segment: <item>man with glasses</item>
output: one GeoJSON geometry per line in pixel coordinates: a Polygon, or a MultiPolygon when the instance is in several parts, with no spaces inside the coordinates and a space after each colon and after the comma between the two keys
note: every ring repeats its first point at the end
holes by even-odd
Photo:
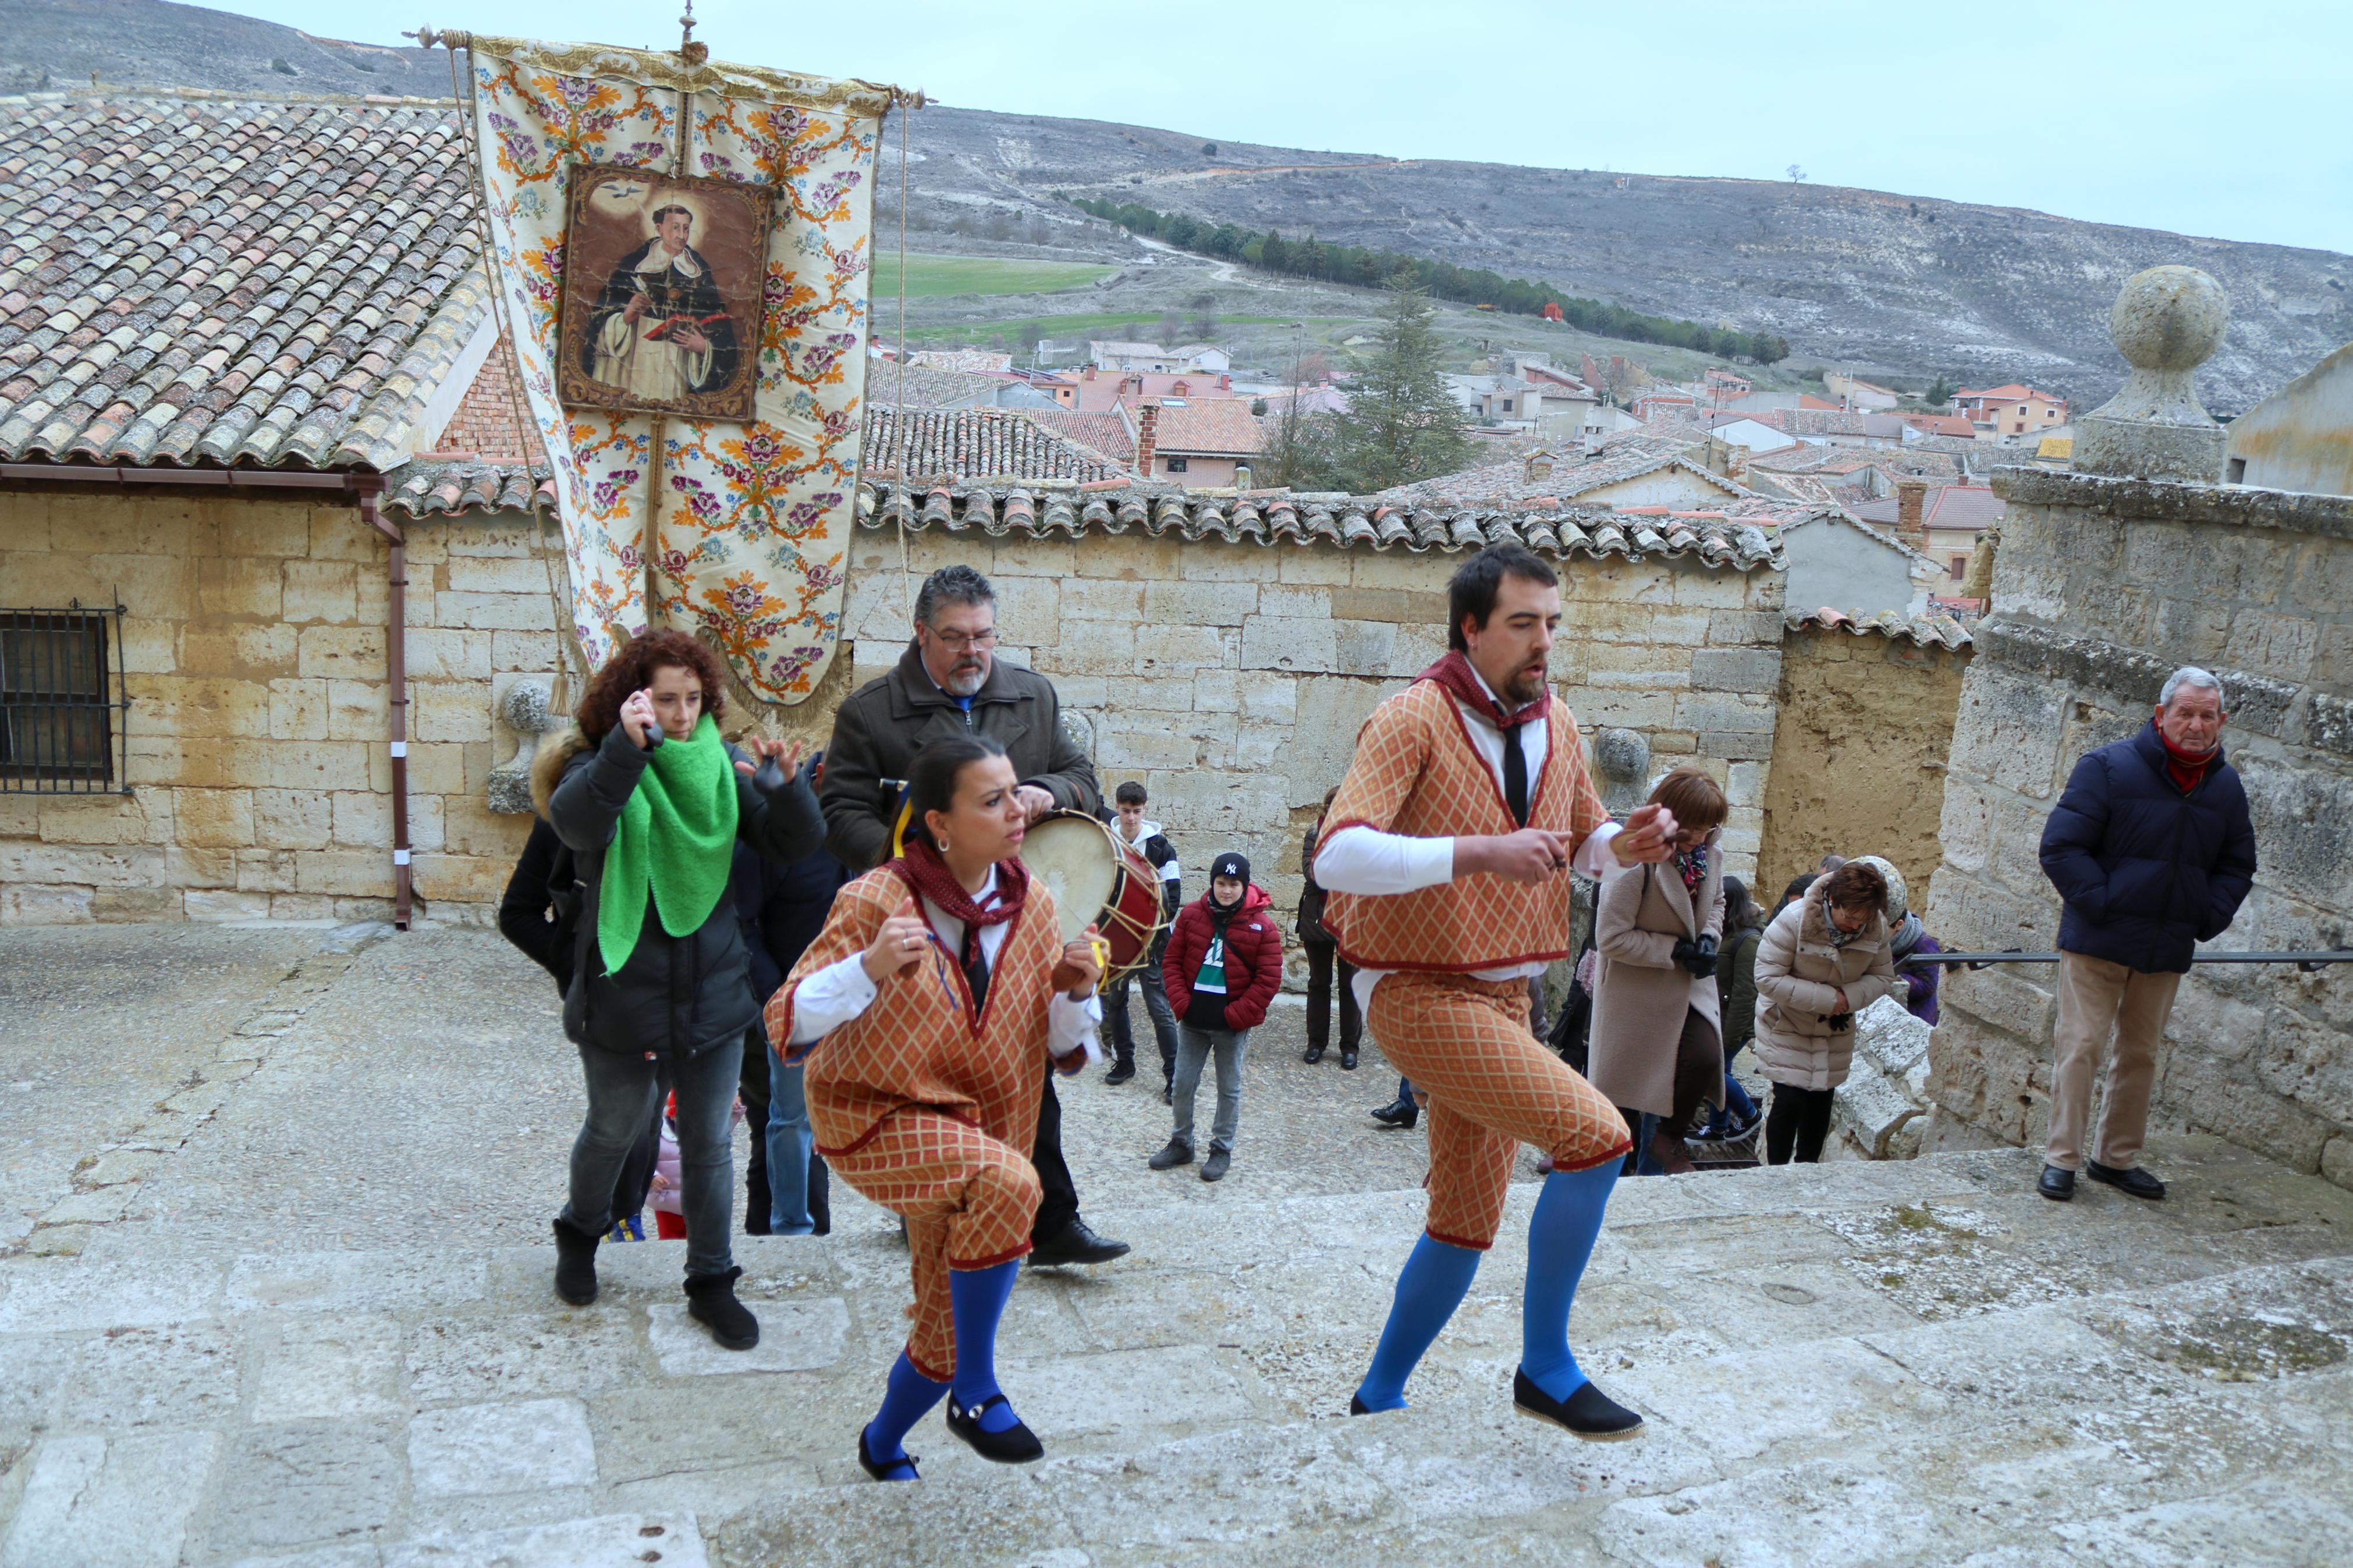
{"type": "MultiPolygon", "coordinates": [[[[856,874],[891,859],[901,810],[901,787],[916,752],[933,738],[966,733],[987,734],[1003,746],[1019,781],[1018,795],[1032,822],[1059,808],[1100,813],[1100,787],[1088,756],[1061,723],[1058,696],[1049,679],[1027,668],[997,661],[994,589],[981,573],[962,564],[941,568],[926,579],[915,598],[913,639],[891,672],[859,688],[839,709],[819,798],[828,828],[828,848],[856,874]]],[[[1034,1161],[1044,1192],[1033,1237],[1032,1265],[1102,1262],[1124,1255],[1129,1247],[1097,1237],[1079,1215],[1077,1195],[1060,1150],[1060,1109],[1050,1075],[1043,1075],[1043,1101],[1034,1161]]]]}

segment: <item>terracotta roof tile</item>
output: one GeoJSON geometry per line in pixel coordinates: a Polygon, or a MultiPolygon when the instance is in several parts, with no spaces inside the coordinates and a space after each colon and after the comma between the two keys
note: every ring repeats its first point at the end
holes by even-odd
{"type": "MultiPolygon", "coordinates": [[[[1168,399],[1155,399],[1155,450],[1163,454],[1249,457],[1264,449],[1264,429],[1257,418],[1250,414],[1248,402],[1229,396],[1188,399],[1173,406],[1168,399]]],[[[1122,399],[1133,406],[1134,399],[1122,399]]]]}
{"type": "Polygon", "coordinates": [[[1120,466],[1132,468],[1134,458],[1134,435],[1118,412],[1085,413],[1069,408],[1029,410],[1030,416],[1040,425],[1072,442],[1115,460],[1120,466]]]}
{"type": "Polygon", "coordinates": [[[1029,411],[978,409],[905,412],[903,450],[901,444],[899,411],[891,405],[868,405],[862,464],[868,473],[911,478],[1101,480],[1113,477],[1115,467],[1104,454],[1077,445],[1039,423],[1029,411]]]}
{"type": "Polygon", "coordinates": [[[534,472],[520,464],[419,459],[406,463],[390,473],[381,504],[385,510],[414,519],[453,514],[480,510],[553,510],[555,500],[554,483],[543,466],[534,472]]]}
{"type": "Polygon", "coordinates": [[[1826,606],[1810,610],[1790,610],[1785,616],[1785,624],[1794,630],[1814,626],[1842,630],[1855,636],[1878,635],[1893,640],[1908,640],[1923,646],[1939,646],[1952,650],[1970,647],[1973,638],[1966,626],[1953,616],[1938,614],[1910,617],[1900,616],[1889,610],[1865,616],[1861,611],[1843,612],[1826,606]]]}
{"type": "Polygon", "coordinates": [[[413,425],[472,334],[486,306],[462,142],[453,109],[427,102],[262,101],[220,94],[144,90],[0,98],[0,456],[149,465],[239,464],[337,468],[388,468],[400,460],[413,425]]]}

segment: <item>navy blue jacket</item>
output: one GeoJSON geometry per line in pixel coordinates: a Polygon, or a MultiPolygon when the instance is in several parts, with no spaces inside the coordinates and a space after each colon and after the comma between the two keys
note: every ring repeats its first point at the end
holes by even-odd
{"type": "Polygon", "coordinates": [[[754,992],[762,1008],[782,985],[787,973],[822,929],[837,890],[852,878],[830,853],[821,849],[799,860],[779,864],[738,843],[732,887],[744,944],[749,958],[754,992]]]}
{"type": "Polygon", "coordinates": [[[2040,863],[2065,901],[2058,944],[2063,950],[2114,962],[2145,973],[2188,972],[2196,942],[2215,939],[2228,927],[2251,888],[2256,867],[2255,842],[2242,782],[2219,752],[2196,787],[2185,795],[2168,775],[2163,742],[2153,721],[2135,736],[2095,750],[2080,759],[2041,837],[2040,863]]]}

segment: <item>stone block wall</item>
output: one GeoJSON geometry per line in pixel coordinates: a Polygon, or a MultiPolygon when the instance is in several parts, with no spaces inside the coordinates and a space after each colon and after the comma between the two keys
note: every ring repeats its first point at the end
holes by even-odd
{"type": "Polygon", "coordinates": [[[1920,643],[1907,637],[1810,625],[1789,629],[1783,646],[1778,701],[1757,893],[1769,909],[1787,881],[1817,867],[1824,854],[1882,855],[1904,872],[1915,904],[1923,902],[1940,857],[1937,836],[1945,790],[1945,761],[1970,649],[1920,643]]]}
{"type": "MultiPolygon", "coordinates": [[[[0,598],[10,605],[122,605],[128,795],[0,795],[0,921],[368,918],[390,910],[392,837],[386,679],[387,546],[344,500],[116,496],[19,491],[0,496],[0,598]]],[[[488,771],[518,743],[493,719],[493,696],[512,679],[557,671],[547,573],[532,520],[511,515],[408,522],[409,819],[417,898],[450,912],[495,905],[529,819],[491,815],[483,805],[488,771]]]]}
{"type": "MultiPolygon", "coordinates": [[[[1992,616],[1978,625],[1952,742],[1929,925],[1949,948],[2049,948],[2056,935],[2059,904],[2037,860],[2041,828],[2077,757],[2146,723],[2165,674],[2188,662],[2222,678],[2230,720],[2223,742],[2251,798],[2260,865],[2256,887],[2218,950],[2345,948],[2353,921],[2353,500],[2007,468],[1995,480],[2010,505],[1995,567],[1992,616]]],[[[2286,966],[2196,968],[2184,983],[2160,1062],[2152,1125],[2216,1134],[2300,1170],[2353,1182],[2353,965],[2306,975],[2286,966]]],[[[2047,969],[2007,966],[1949,974],[1932,1048],[1930,1148],[1984,1139],[2038,1144],[2047,1131],[2054,975],[2047,969]]]]}
{"type": "MultiPolygon", "coordinates": [[[[1143,781],[1187,868],[1189,898],[1208,858],[1228,847],[1244,851],[1288,923],[1301,888],[1301,841],[1325,792],[1339,781],[1371,709],[1444,652],[1445,582],[1463,556],[1308,543],[1257,544],[1094,533],[1075,540],[932,530],[909,534],[904,574],[896,533],[861,530],[854,542],[846,616],[853,683],[884,672],[904,649],[913,588],[934,567],[961,561],[987,574],[999,595],[1000,654],[1052,676],[1071,719],[1085,731],[1106,793],[1124,779],[1143,781]]],[[[1557,686],[1589,736],[1602,725],[1631,726],[1649,736],[1656,770],[1694,761],[1725,784],[1734,807],[1727,839],[1734,866],[1749,872],[1760,840],[1781,665],[1780,574],[1654,557],[1639,562],[1577,557],[1563,564],[1566,623],[1553,658],[1557,686]]]]}

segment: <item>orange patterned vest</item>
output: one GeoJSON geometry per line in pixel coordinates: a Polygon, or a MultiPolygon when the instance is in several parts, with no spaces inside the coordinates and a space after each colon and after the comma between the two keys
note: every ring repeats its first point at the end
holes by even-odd
{"type": "MultiPolygon", "coordinates": [[[[1467,973],[1566,957],[1570,948],[1572,879],[1565,874],[1534,886],[1483,874],[1401,895],[1329,894],[1324,919],[1342,957],[1356,968],[1467,973]]],[[[1496,777],[1469,737],[1470,720],[1446,690],[1431,680],[1419,680],[1378,707],[1360,732],[1354,759],[1328,813],[1321,844],[1345,826],[1360,826],[1415,837],[1504,835],[1517,829],[1496,777]]],[[[1569,837],[1573,851],[1608,816],[1590,780],[1576,721],[1556,697],[1546,715],[1549,750],[1533,785],[1529,825],[1569,837]]]]}
{"type": "MultiPolygon", "coordinates": [[[[854,1151],[873,1136],[885,1115],[908,1105],[922,1105],[971,1124],[1025,1152],[1034,1144],[1047,1051],[1051,973],[1062,952],[1054,902],[1042,879],[1034,878],[991,970],[986,1006],[975,1029],[968,986],[952,954],[934,943],[911,970],[886,977],[868,1010],[808,1048],[804,1083],[818,1151],[829,1156],[854,1151]]],[[[789,1040],[797,986],[806,976],[871,945],[884,921],[904,909],[913,894],[886,866],[840,889],[823,929],[764,1011],[770,1040],[789,1040]]]]}

